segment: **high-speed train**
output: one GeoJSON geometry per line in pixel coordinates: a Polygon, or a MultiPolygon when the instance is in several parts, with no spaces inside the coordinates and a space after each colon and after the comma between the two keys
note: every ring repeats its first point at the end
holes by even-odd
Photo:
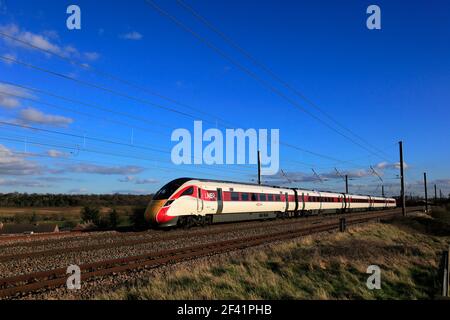
{"type": "Polygon", "coordinates": [[[146,221],[160,227],[188,226],[210,224],[214,223],[299,216],[311,214],[340,213],[357,211],[378,210],[396,207],[396,199],[389,198],[316,191],[293,188],[287,188],[255,184],[190,178],[179,178],[168,183],[156,193],[146,209],[145,214],[146,221]]]}

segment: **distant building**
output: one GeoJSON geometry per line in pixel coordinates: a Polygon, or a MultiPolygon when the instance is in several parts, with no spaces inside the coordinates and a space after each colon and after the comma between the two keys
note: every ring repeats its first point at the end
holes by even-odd
{"type": "Polygon", "coordinates": [[[36,233],[52,233],[59,232],[59,227],[55,224],[4,224],[0,223],[0,235],[11,234],[20,234],[29,233],[27,234],[36,233]]]}

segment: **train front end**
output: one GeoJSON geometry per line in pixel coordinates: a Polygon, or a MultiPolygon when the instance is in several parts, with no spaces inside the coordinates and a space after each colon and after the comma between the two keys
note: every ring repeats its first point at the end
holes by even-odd
{"type": "Polygon", "coordinates": [[[172,227],[177,225],[178,220],[178,216],[171,213],[171,205],[174,200],[172,197],[187,181],[192,180],[189,178],[180,178],[170,182],[164,186],[154,195],[147,208],[145,212],[145,220],[149,223],[156,226],[161,227],[172,227]]]}

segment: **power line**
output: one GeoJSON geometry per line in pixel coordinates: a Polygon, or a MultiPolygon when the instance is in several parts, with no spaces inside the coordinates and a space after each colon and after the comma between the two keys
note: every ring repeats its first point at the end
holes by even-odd
{"type": "MultiPolygon", "coordinates": [[[[27,90],[47,95],[66,101],[79,104],[98,109],[103,111],[128,117],[137,120],[144,122],[149,121],[155,122],[156,121],[144,118],[139,118],[124,112],[118,112],[104,107],[100,107],[91,103],[87,103],[76,99],[69,98],[59,95],[54,94],[43,90],[27,86],[22,85],[8,81],[1,80],[3,83],[27,90]]],[[[12,96],[22,99],[49,106],[50,107],[66,110],[77,113],[96,118],[95,116],[87,113],[69,108],[56,105],[48,103],[28,97],[21,95],[14,94],[5,92],[0,92],[0,94],[12,96]]],[[[280,144],[297,150],[311,154],[315,156],[334,161],[344,163],[350,163],[354,165],[353,163],[349,161],[341,160],[318,153],[286,143],[280,142],[280,144]]],[[[105,118],[104,120],[115,123],[117,123],[133,128],[138,128],[142,130],[147,131],[154,133],[163,134],[157,131],[129,124],[115,120],[105,118]]],[[[167,123],[163,124],[157,124],[162,127],[167,127],[167,123]]]]}
{"type": "Polygon", "coordinates": [[[186,104],[162,94],[144,87],[135,83],[117,76],[94,67],[85,63],[82,63],[76,60],[57,53],[53,51],[37,46],[31,43],[18,38],[6,33],[0,31],[0,36],[17,42],[27,46],[31,48],[45,53],[51,55],[55,56],[67,62],[72,65],[75,65],[95,74],[114,80],[127,85],[131,87],[147,93],[180,106],[186,108],[190,110],[194,110],[204,115],[208,115],[214,119],[219,120],[223,123],[227,123],[227,121],[209,113],[204,110],[186,104]]]}
{"type": "Polygon", "coordinates": [[[269,68],[265,65],[252,56],[249,52],[245,50],[233,40],[228,36],[226,35],[200,14],[190,6],[181,0],[177,0],[178,4],[179,4],[210,29],[220,36],[223,40],[236,49],[242,54],[250,60],[256,65],[262,69],[280,83],[291,91],[310,105],[318,110],[328,118],[340,127],[347,131],[365,143],[369,145],[374,149],[386,155],[383,151],[372,145],[362,137],[358,135],[353,131],[343,125],[336,120],[316,104],[295,88],[276,74],[269,68]]]}
{"type": "Polygon", "coordinates": [[[236,66],[247,74],[262,85],[288,102],[292,105],[310,116],[327,127],[331,130],[338,134],[372,154],[379,157],[384,158],[348,136],[344,134],[327,123],[312,113],[271,85],[264,80],[260,78],[253,72],[229,56],[224,52],[205,38],[200,35],[184,24],[172,15],[167,12],[150,0],[146,0],[146,3],[150,5],[154,9],[162,15],[167,17],[178,26],[194,36],[196,39],[205,44],[211,49],[228,61],[236,66]]]}
{"type": "MultiPolygon", "coordinates": [[[[6,92],[0,91],[0,95],[4,95],[17,98],[22,99],[53,108],[57,109],[66,110],[71,112],[98,119],[98,116],[88,113],[70,108],[45,102],[21,95],[14,94],[6,92]]],[[[106,118],[102,118],[102,120],[113,123],[128,127],[137,129],[157,134],[164,135],[162,132],[149,129],[124,122],[112,119],[106,118]]]]}
{"type": "MultiPolygon", "coordinates": [[[[28,138],[26,140],[0,136],[0,140],[1,139],[9,141],[31,144],[36,145],[47,147],[53,147],[66,149],[76,151],[78,155],[80,151],[91,153],[94,153],[109,156],[113,156],[122,158],[126,158],[135,160],[150,161],[164,161],[163,159],[149,158],[141,157],[128,154],[119,153],[115,153],[86,148],[87,147],[80,148],[79,144],[76,147],[64,145],[59,145],[48,143],[34,141],[28,138]]],[[[201,170],[205,170],[224,171],[223,169],[215,167],[207,166],[201,165],[203,166],[199,166],[201,170]]],[[[250,174],[250,172],[248,172],[236,169],[227,168],[228,171],[239,173],[250,174]]]]}
{"type": "MultiPolygon", "coordinates": [[[[71,158],[56,158],[48,155],[35,153],[26,152],[6,151],[0,150],[0,153],[5,153],[9,154],[9,153],[17,155],[25,156],[36,157],[48,158],[52,160],[65,161],[71,161],[75,162],[99,165],[117,165],[119,164],[114,164],[96,161],[79,160],[71,158]]],[[[192,172],[196,174],[205,175],[210,175],[218,177],[223,177],[228,175],[224,174],[220,175],[219,174],[199,172],[187,169],[175,168],[171,168],[162,166],[150,165],[145,166],[139,166],[140,168],[145,169],[154,169],[163,170],[171,172],[174,170],[177,171],[188,172],[192,172]]],[[[0,137],[1,140],[5,138],[0,137]]]]}
{"type": "MultiPolygon", "coordinates": [[[[168,107],[158,104],[151,102],[147,100],[134,97],[122,92],[117,91],[110,88],[99,85],[72,77],[61,73],[44,68],[12,58],[3,56],[0,56],[0,59],[11,62],[33,69],[58,77],[68,80],[90,87],[131,100],[140,103],[145,104],[149,106],[158,108],[174,113],[187,117],[195,119],[196,117],[190,114],[168,107]]],[[[204,120],[206,122],[210,122],[205,120],[204,120]]]]}
{"type": "MultiPolygon", "coordinates": [[[[50,70],[44,68],[8,57],[0,56],[0,60],[1,59],[12,62],[46,73],[79,83],[101,90],[120,96],[139,102],[145,103],[155,107],[160,107],[167,110],[184,115],[191,118],[196,118],[191,114],[181,112],[174,109],[158,105],[151,102],[134,97],[99,85],[74,78],[60,73],[50,70]]],[[[284,145],[288,147],[293,148],[300,151],[307,152],[311,154],[320,155],[317,153],[313,152],[302,149],[286,143],[280,142],[280,145],[284,145]]],[[[335,159],[339,162],[348,162],[335,159]]],[[[45,94],[49,94],[41,90],[40,91],[45,94]]],[[[63,97],[54,95],[56,97],[61,98],[63,97]]],[[[322,158],[331,158],[326,156],[322,158]]],[[[209,121],[203,120],[207,123],[209,121]]],[[[6,80],[5,83],[9,83],[6,80]]]]}

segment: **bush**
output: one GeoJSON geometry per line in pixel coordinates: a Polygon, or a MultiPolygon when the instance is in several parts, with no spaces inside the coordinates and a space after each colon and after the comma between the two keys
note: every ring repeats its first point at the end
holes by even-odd
{"type": "Polygon", "coordinates": [[[30,219],[31,224],[32,223],[34,223],[38,222],[39,218],[36,213],[36,212],[33,211],[32,215],[30,219]]]}
{"type": "Polygon", "coordinates": [[[99,225],[100,219],[100,211],[99,209],[95,207],[85,206],[81,211],[81,218],[83,222],[91,222],[95,224],[95,225],[99,225]]]}
{"type": "Polygon", "coordinates": [[[114,208],[110,210],[109,215],[109,224],[112,228],[116,228],[119,223],[119,216],[116,209],[114,208]]]}
{"type": "Polygon", "coordinates": [[[76,221],[71,220],[67,220],[65,221],[61,224],[61,228],[65,229],[69,229],[70,230],[76,227],[77,223],[76,221]]]}
{"type": "Polygon", "coordinates": [[[27,219],[27,218],[24,214],[18,213],[17,213],[14,215],[13,222],[17,224],[25,223],[27,219]]]}
{"type": "Polygon", "coordinates": [[[143,228],[147,227],[147,224],[144,217],[146,207],[135,207],[134,209],[133,207],[132,213],[130,217],[130,220],[132,224],[135,228],[143,228]]]}

